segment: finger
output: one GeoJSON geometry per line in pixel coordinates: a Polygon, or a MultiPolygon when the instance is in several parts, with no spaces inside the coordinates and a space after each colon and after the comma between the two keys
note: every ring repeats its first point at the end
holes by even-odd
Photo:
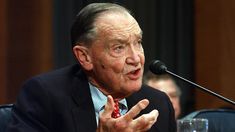
{"type": "Polygon", "coordinates": [[[145,114],[145,119],[146,117],[147,121],[155,123],[159,114],[158,110],[154,110],[152,111],[148,114],[145,114]]]}
{"type": "Polygon", "coordinates": [[[147,123],[144,127],[143,125],[142,129],[140,129],[141,132],[144,131],[148,131],[154,124],[157,120],[157,118],[154,120],[148,122],[150,123],[147,123]]]}
{"type": "Polygon", "coordinates": [[[147,99],[142,99],[144,100],[139,101],[135,106],[131,108],[129,112],[126,114],[125,114],[123,118],[125,118],[127,120],[133,120],[133,118],[137,116],[140,112],[140,111],[144,109],[148,106],[149,102],[147,99]]]}
{"type": "Polygon", "coordinates": [[[108,95],[107,98],[107,103],[105,105],[104,110],[101,114],[103,115],[101,116],[109,117],[110,116],[111,118],[111,113],[113,112],[114,108],[114,101],[111,95],[108,95]]]}
{"type": "Polygon", "coordinates": [[[133,128],[134,126],[137,130],[138,129],[142,131],[145,131],[151,128],[153,124],[157,121],[157,118],[159,114],[157,110],[154,110],[150,112],[151,113],[145,114],[143,115],[133,121],[134,122],[133,125],[134,123],[133,128]]]}

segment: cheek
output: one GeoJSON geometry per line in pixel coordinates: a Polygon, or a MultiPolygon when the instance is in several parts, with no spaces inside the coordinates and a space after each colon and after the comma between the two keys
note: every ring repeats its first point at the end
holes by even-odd
{"type": "Polygon", "coordinates": [[[125,64],[125,60],[123,57],[122,59],[120,58],[116,59],[105,59],[102,63],[102,65],[105,71],[106,70],[110,71],[110,70],[115,73],[122,73],[124,69],[125,64]]]}
{"type": "Polygon", "coordinates": [[[140,58],[141,64],[144,65],[145,61],[145,57],[143,51],[142,54],[141,52],[139,56],[140,58]]]}

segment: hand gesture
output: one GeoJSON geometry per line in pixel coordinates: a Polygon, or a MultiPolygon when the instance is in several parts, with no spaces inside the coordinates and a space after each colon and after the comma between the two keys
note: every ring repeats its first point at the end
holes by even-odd
{"type": "Polygon", "coordinates": [[[112,96],[109,95],[103,112],[101,114],[100,112],[98,127],[96,131],[97,132],[141,132],[149,130],[156,121],[158,116],[158,111],[156,110],[154,110],[147,114],[144,114],[139,117],[135,119],[134,119],[140,112],[140,111],[144,109],[148,106],[149,102],[147,99],[144,99],[138,102],[135,106],[131,108],[129,112],[122,116],[116,119],[111,117],[111,115],[114,109],[114,101],[112,97],[112,96]]]}

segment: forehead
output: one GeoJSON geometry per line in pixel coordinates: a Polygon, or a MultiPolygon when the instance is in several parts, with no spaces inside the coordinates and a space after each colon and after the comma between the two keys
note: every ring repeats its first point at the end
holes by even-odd
{"type": "Polygon", "coordinates": [[[130,35],[142,36],[142,31],[139,26],[137,22],[130,14],[126,13],[123,13],[118,12],[114,13],[108,13],[100,15],[97,19],[95,24],[98,30],[98,32],[102,33],[106,35],[111,35],[108,37],[126,37],[130,35]]]}

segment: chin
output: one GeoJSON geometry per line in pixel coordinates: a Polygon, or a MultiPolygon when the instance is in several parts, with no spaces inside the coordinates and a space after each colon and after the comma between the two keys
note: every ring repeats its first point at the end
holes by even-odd
{"type": "Polygon", "coordinates": [[[132,85],[126,90],[130,93],[133,93],[139,91],[141,87],[141,84],[137,85],[132,85]]]}
{"type": "Polygon", "coordinates": [[[124,88],[120,90],[120,92],[113,96],[116,96],[118,98],[125,98],[136,92],[140,90],[141,86],[142,85],[138,86],[133,87],[135,86],[130,87],[130,86],[124,88]]]}

